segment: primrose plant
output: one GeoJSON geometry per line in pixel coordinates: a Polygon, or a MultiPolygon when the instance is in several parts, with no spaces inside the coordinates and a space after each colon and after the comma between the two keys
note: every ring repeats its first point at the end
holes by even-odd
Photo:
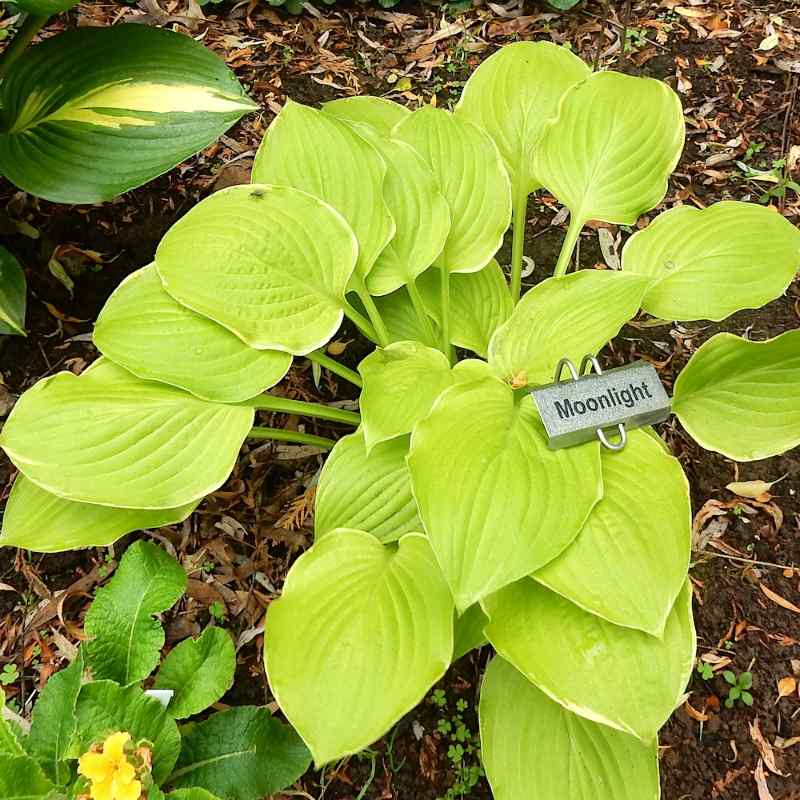
{"type": "Polygon", "coordinates": [[[97,593],[84,622],[88,638],[68,667],[50,677],[33,709],[31,722],[25,734],[12,713],[0,719],[0,792],[4,798],[45,800],[258,800],[293,783],[308,767],[311,755],[295,731],[272,717],[264,707],[243,706],[216,712],[199,722],[180,724],[214,705],[233,684],[237,656],[230,634],[219,627],[208,626],[198,638],[181,641],[158,665],[166,634],[155,615],[170,608],[184,593],[188,577],[182,567],[162,549],[144,540],[128,548],[112,580],[97,593]],[[143,681],[151,682],[153,689],[143,690],[143,681]],[[147,678],[158,667],[154,680],[147,678]]]}
{"type": "MultiPolygon", "coordinates": [[[[317,110],[289,101],[270,127],[255,160],[252,185],[225,189],[204,200],[168,231],[150,264],[128,278],[109,299],[97,322],[94,341],[104,356],[79,376],[64,372],[41,381],[19,398],[0,441],[19,471],[4,519],[3,543],[43,550],[103,544],[130,530],[180,520],[227,478],[246,437],[287,438],[332,448],[318,481],[314,545],[296,561],[266,619],[265,658],[271,691],[320,766],[375,742],[420,701],[458,656],[488,640],[497,653],[484,676],[479,711],[483,765],[497,799],[636,800],[658,797],[657,733],[679,701],[694,665],[695,642],[689,581],[690,500],[683,470],[651,429],[633,430],[620,452],[603,449],[598,441],[552,450],[529,389],[552,382],[558,361],[595,353],[641,310],[667,320],[716,320],[775,299],[787,288],[800,264],[800,232],[770,208],[738,202],[669,209],[626,242],[620,270],[570,270],[578,235],[589,219],[629,225],[661,202],[685,141],[679,98],[662,82],[590,70],[570,52],[546,42],[507,45],[476,69],[454,113],[427,106],[414,111],[375,97],[336,100],[317,110]],[[572,220],[553,274],[519,299],[528,196],[543,187],[569,208],[572,220]],[[266,393],[301,355],[361,387],[360,415],[266,393]],[[337,442],[302,433],[253,427],[255,409],[286,411],[358,426],[337,442]],[[352,372],[322,352],[346,316],[378,347],[352,372]],[[512,224],[510,287],[494,257],[512,224]]],[[[721,333],[698,349],[674,385],[673,408],[687,432],[702,445],[736,460],[762,459],[800,444],[800,330],[760,343],[721,333]]]]}

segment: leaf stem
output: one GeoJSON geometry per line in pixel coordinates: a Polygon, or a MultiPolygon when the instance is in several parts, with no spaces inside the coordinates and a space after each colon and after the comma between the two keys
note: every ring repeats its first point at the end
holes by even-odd
{"type": "Polygon", "coordinates": [[[321,349],[310,353],[306,356],[308,359],[351,383],[358,388],[363,388],[363,383],[359,374],[343,365],[326,354],[321,349]]]}
{"type": "Polygon", "coordinates": [[[359,414],[327,405],[289,399],[267,394],[263,394],[238,404],[238,405],[260,410],[299,415],[322,419],[358,426],[361,421],[359,414]]]}
{"type": "Polygon", "coordinates": [[[443,263],[439,263],[438,267],[440,271],[441,322],[441,350],[450,361],[451,359],[451,350],[449,333],[450,299],[450,272],[443,263]]]}
{"type": "Polygon", "coordinates": [[[19,58],[35,36],[43,28],[50,16],[31,15],[27,16],[21,27],[0,57],[0,79],[5,78],[14,62],[19,58]]]}
{"type": "Polygon", "coordinates": [[[362,333],[373,342],[377,342],[378,338],[377,334],[371,322],[345,300],[343,310],[346,317],[351,320],[362,333]]]}
{"type": "Polygon", "coordinates": [[[554,277],[560,277],[566,274],[570,265],[571,258],[583,226],[583,222],[575,215],[571,213],[569,225],[566,236],[564,240],[554,272],[554,277]]]}
{"type": "Polygon", "coordinates": [[[375,303],[365,284],[363,277],[359,275],[354,274],[351,280],[352,286],[365,308],[374,329],[377,335],[377,341],[380,346],[385,347],[389,342],[389,336],[383,320],[375,303]]]}
{"type": "Polygon", "coordinates": [[[430,343],[435,343],[436,338],[433,326],[430,318],[425,308],[423,299],[416,284],[416,279],[412,278],[407,285],[407,290],[416,314],[424,329],[430,343]]]}
{"type": "Polygon", "coordinates": [[[328,450],[332,449],[336,442],[327,438],[284,429],[280,429],[256,426],[251,429],[247,436],[248,438],[257,439],[268,439],[311,445],[323,449],[328,450]]]}
{"type": "Polygon", "coordinates": [[[512,261],[511,294],[514,305],[519,301],[521,293],[521,277],[524,248],[524,237],[526,221],[528,196],[524,185],[520,181],[515,193],[512,217],[513,234],[512,239],[512,261]]]}

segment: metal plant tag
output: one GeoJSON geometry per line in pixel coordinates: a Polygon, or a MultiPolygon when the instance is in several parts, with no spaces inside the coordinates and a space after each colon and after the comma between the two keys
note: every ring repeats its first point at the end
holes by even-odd
{"type": "Polygon", "coordinates": [[[626,444],[626,430],[665,421],[671,413],[670,400],[653,366],[649,362],[641,361],[606,371],[601,370],[596,359],[588,356],[582,361],[580,373],[588,363],[595,368],[595,374],[581,375],[570,361],[562,358],[557,370],[555,383],[530,391],[548,435],[550,449],[561,449],[598,438],[607,449],[621,450],[626,444]],[[611,442],[604,433],[607,428],[617,428],[619,435],[617,442],[611,442]],[[561,380],[560,376],[565,366],[571,372],[571,379],[561,380]]]}

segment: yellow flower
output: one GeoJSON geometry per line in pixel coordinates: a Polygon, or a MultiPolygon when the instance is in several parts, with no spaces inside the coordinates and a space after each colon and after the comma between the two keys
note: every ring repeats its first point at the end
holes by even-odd
{"type": "Polygon", "coordinates": [[[78,772],[90,781],[90,797],[94,800],[140,800],[143,785],[136,777],[136,770],[128,760],[125,751],[125,746],[131,739],[129,732],[117,732],[107,738],[102,747],[102,752],[93,749],[83,755],[79,760],[78,772]]]}

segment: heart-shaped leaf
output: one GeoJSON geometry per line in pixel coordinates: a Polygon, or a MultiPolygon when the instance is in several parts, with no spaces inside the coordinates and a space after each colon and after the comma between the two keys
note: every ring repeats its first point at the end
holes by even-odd
{"type": "Polygon", "coordinates": [[[186,390],[203,399],[222,402],[238,402],[251,398],[279,382],[288,371],[292,358],[289,353],[273,350],[257,350],[249,346],[227,329],[176,302],[164,289],[154,264],[129,275],[108,299],[98,318],[93,335],[94,343],[103,354],[141,378],[160,381],[186,390]]]}
{"type": "Polygon", "coordinates": [[[479,711],[483,762],[495,800],[517,800],[524,797],[549,798],[569,800],[659,800],[660,792],[656,743],[645,745],[630,736],[572,713],[548,697],[504,659],[495,656],[487,668],[482,685],[479,711]]]}
{"type": "Polygon", "coordinates": [[[343,218],[324,202],[304,192],[282,186],[236,186],[215,193],[196,206],[168,231],[156,251],[156,265],[166,291],[179,302],[229,329],[253,348],[280,350],[302,356],[324,345],[337,330],[343,318],[344,294],[354,268],[358,250],[356,239],[343,218]]]}
{"type": "Polygon", "coordinates": [[[511,217],[511,196],[509,179],[496,146],[488,134],[476,125],[449,112],[425,105],[401,121],[393,130],[393,136],[413,146],[430,167],[450,208],[451,226],[444,247],[437,261],[451,272],[471,272],[479,270],[489,262],[501,245],[511,217]]]}
{"type": "Polygon", "coordinates": [[[4,247],[0,246],[0,333],[4,332],[1,328],[5,328],[8,333],[14,334],[25,335],[26,287],[25,274],[16,258],[4,247]]]}
{"type": "Polygon", "coordinates": [[[340,529],[325,536],[295,562],[284,585],[283,596],[269,605],[265,633],[265,659],[270,686],[282,710],[309,747],[318,766],[360,750],[374,742],[422,699],[449,666],[453,648],[452,599],[425,536],[409,533],[395,545],[382,545],[374,536],[360,531],[340,529]]]}
{"type": "MultiPolygon", "coordinates": [[[[289,100],[270,126],[258,150],[252,172],[252,182],[297,188],[322,199],[340,213],[349,224],[358,239],[358,260],[356,271],[362,278],[366,277],[378,256],[393,236],[395,228],[391,215],[383,199],[383,188],[386,166],[377,151],[347,124],[328,114],[289,100]]],[[[323,234],[310,223],[307,231],[312,241],[317,241],[323,234]]]]}
{"type": "Polygon", "coordinates": [[[400,437],[375,445],[368,454],[364,441],[364,433],[360,430],[340,439],[331,451],[320,475],[316,494],[315,513],[315,538],[319,539],[337,528],[353,528],[370,533],[384,543],[396,540],[407,533],[423,530],[411,490],[410,477],[406,463],[409,444],[409,437],[400,437]]]}
{"type": "Polygon", "coordinates": [[[548,449],[546,436],[529,396],[516,404],[510,387],[491,377],[455,385],[439,397],[430,415],[415,425],[408,460],[414,494],[431,544],[461,612],[492,592],[543,566],[563,551],[575,537],[602,494],[601,466],[598,442],[558,451],[548,449]]]}
{"type": "Polygon", "coordinates": [[[375,129],[382,137],[389,138],[393,127],[412,113],[406,107],[385,98],[374,96],[362,95],[337,99],[323,104],[323,111],[331,114],[342,121],[368,125],[375,129]]]}
{"type": "Polygon", "coordinates": [[[485,630],[489,640],[498,652],[548,696],[578,715],[631,734],[649,744],[679,702],[694,665],[696,641],[691,608],[691,586],[686,582],[667,621],[662,638],[612,624],[584,610],[529,578],[524,578],[487,598],[482,605],[490,620],[485,630]]]}
{"type": "Polygon", "coordinates": [[[164,384],[143,381],[104,358],[79,377],[65,371],[40,381],[21,396],[8,418],[0,437],[0,443],[17,468],[28,478],[47,491],[69,500],[135,509],[174,509],[202,498],[220,486],[230,474],[243,441],[253,424],[253,409],[211,403],[164,384]]]}
{"type": "Polygon", "coordinates": [[[661,442],[646,431],[630,431],[625,449],[617,453],[605,450],[601,452],[604,491],[603,498],[592,512],[577,538],[565,552],[534,574],[534,578],[583,608],[611,622],[660,636],[677,596],[685,582],[691,550],[691,510],[688,483],[679,462],[665,451],[661,442]]]}
{"type": "Polygon", "coordinates": [[[738,461],[749,461],[765,458],[782,453],[800,444],[800,330],[792,330],[764,342],[752,342],[727,333],[719,333],[703,344],[693,355],[674,385],[673,408],[681,423],[694,439],[704,447],[738,461]]]}
{"type": "Polygon", "coordinates": [[[245,113],[256,108],[223,61],[191,37],[144,25],[129,24],[110,27],[83,27],[63,33],[31,48],[16,62],[0,88],[0,160],[4,176],[29,193],[60,203],[89,203],[107,200],[163,173],[212,142],[245,113]]]}
{"type": "Polygon", "coordinates": [[[625,245],[622,256],[623,270],[649,276],[650,283],[642,302],[643,309],[656,317],[672,320],[722,319],[737,311],[748,308],[759,308],[783,293],[800,267],[800,231],[786,219],[772,209],[750,203],[724,201],[702,210],[687,206],[674,208],[658,216],[648,227],[632,236],[625,245]]]}
{"type": "MultiPolygon", "coordinates": [[[[390,294],[375,298],[375,304],[383,320],[387,330],[390,344],[407,341],[415,341],[432,348],[436,348],[440,342],[435,324],[432,332],[422,322],[416,312],[407,290],[404,286],[390,294]]],[[[433,270],[438,280],[438,270],[433,270]]]]}

